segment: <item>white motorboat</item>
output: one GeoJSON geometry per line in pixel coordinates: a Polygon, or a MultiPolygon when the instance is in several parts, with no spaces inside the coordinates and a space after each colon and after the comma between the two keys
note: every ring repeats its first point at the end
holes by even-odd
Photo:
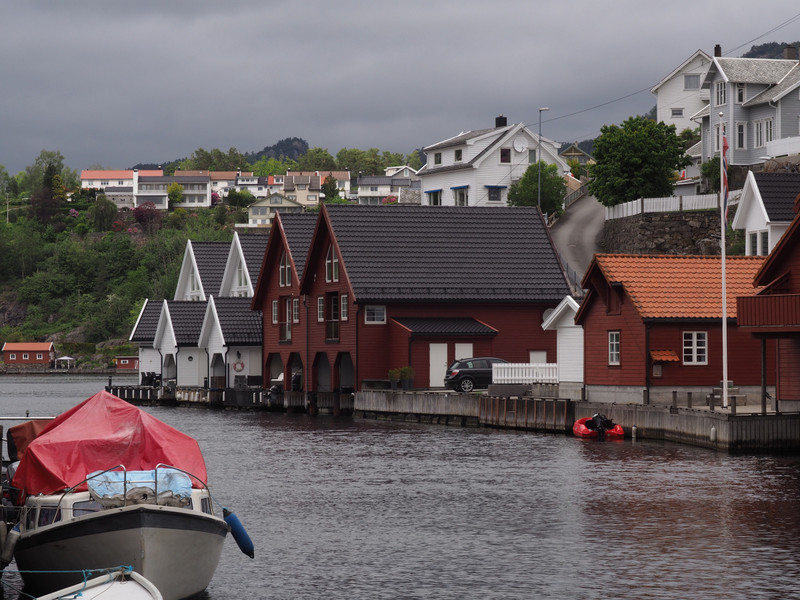
{"type": "Polygon", "coordinates": [[[47,594],[82,582],[81,571],[127,566],[157,587],[164,600],[182,600],[203,591],[211,580],[219,561],[226,536],[233,526],[235,539],[241,548],[252,557],[252,544],[234,514],[216,509],[205,479],[205,464],[196,441],[107,392],[101,392],[56,419],[28,445],[12,480],[24,501],[18,526],[9,533],[2,555],[8,558],[11,548],[28,594],[47,594]]]}
{"type": "Polygon", "coordinates": [[[163,600],[163,597],[154,584],[139,574],[126,568],[119,568],[102,575],[90,578],[83,582],[38,598],[37,600],[68,600],[72,599],[91,600],[105,599],[122,600],[163,600]]]}

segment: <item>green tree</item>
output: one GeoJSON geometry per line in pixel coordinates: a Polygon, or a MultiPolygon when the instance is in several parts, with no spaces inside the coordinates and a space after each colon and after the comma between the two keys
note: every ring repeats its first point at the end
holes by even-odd
{"type": "Polygon", "coordinates": [[[407,165],[417,171],[422,167],[424,163],[421,151],[415,150],[407,156],[406,161],[405,161],[407,165]]]}
{"type": "Polygon", "coordinates": [[[325,202],[329,202],[339,197],[337,181],[330,173],[325,179],[321,186],[321,191],[325,198],[325,202]]]}
{"type": "Polygon", "coordinates": [[[675,172],[690,164],[690,158],[685,155],[682,140],[675,133],[675,126],[653,121],[641,116],[631,117],[620,126],[603,126],[599,137],[595,140],[593,155],[596,162],[588,167],[592,178],[588,184],[589,192],[606,206],[612,206],[642,197],[661,197],[672,195],[675,172]]]}
{"type": "Polygon", "coordinates": [[[49,178],[52,181],[52,175],[62,172],[64,158],[60,151],[54,151],[42,150],[37,158],[35,159],[34,164],[27,167],[24,172],[24,190],[29,193],[37,191],[50,182],[45,183],[45,173],[51,166],[51,174],[49,178]]]}
{"type": "Polygon", "coordinates": [[[706,184],[706,189],[712,193],[719,191],[721,188],[721,183],[720,160],[719,156],[716,156],[701,164],[700,169],[702,178],[703,178],[706,184]]]}
{"type": "Polygon", "coordinates": [[[508,206],[537,206],[539,199],[539,168],[541,165],[541,209],[544,214],[558,213],[562,210],[563,202],[566,192],[566,185],[557,165],[540,161],[529,166],[521,179],[510,186],[508,194],[508,206]]]}
{"type": "Polygon", "coordinates": [[[174,208],[175,204],[181,203],[183,200],[183,186],[176,182],[173,182],[168,186],[167,191],[168,200],[170,209],[174,208]]]}
{"type": "Polygon", "coordinates": [[[104,194],[98,195],[94,205],[91,210],[91,214],[95,231],[101,232],[111,230],[112,225],[117,217],[118,212],[118,208],[115,203],[107,198],[104,194]]]}
{"type": "Polygon", "coordinates": [[[301,171],[332,170],[336,170],[336,161],[327,149],[316,147],[310,149],[303,155],[297,159],[297,169],[301,171]]]}

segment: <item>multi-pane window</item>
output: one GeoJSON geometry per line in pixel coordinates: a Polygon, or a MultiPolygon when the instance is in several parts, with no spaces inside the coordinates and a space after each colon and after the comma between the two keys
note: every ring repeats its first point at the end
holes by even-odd
{"type": "Polygon", "coordinates": [[[340,312],[342,321],[348,321],[348,295],[341,295],[341,303],[340,312]]]}
{"type": "Polygon", "coordinates": [[[442,156],[441,152],[438,152],[434,153],[434,164],[436,165],[440,165],[442,161],[442,156]]]}
{"type": "Polygon", "coordinates": [[[442,202],[442,190],[437,190],[433,191],[427,192],[428,198],[428,204],[431,206],[441,206],[442,202]]]}
{"type": "Polygon", "coordinates": [[[292,323],[299,323],[300,317],[299,298],[293,298],[292,309],[292,323]]]}
{"type": "Polygon", "coordinates": [[[720,81],[715,84],[715,106],[722,106],[727,103],[726,92],[727,88],[726,86],[726,82],[720,81]]]}
{"type": "Polygon", "coordinates": [[[286,287],[291,285],[291,271],[290,264],[287,253],[284,251],[281,257],[279,268],[279,287],[286,287]]]}
{"type": "Polygon", "coordinates": [[[333,243],[329,247],[326,257],[326,282],[339,282],[339,261],[338,256],[334,248],[333,243]]]}
{"type": "Polygon", "coordinates": [[[468,188],[464,187],[453,190],[454,196],[454,202],[455,206],[468,206],[468,188]]]}
{"type": "Polygon", "coordinates": [[[318,322],[324,322],[325,318],[325,302],[324,297],[321,296],[317,298],[317,318],[318,322]]]}
{"type": "Polygon", "coordinates": [[[488,187],[488,201],[501,201],[501,188],[497,187],[488,187]]]}
{"type": "Polygon", "coordinates": [[[749,251],[748,255],[753,256],[758,255],[758,232],[751,232],[749,238],[749,251]]]}
{"type": "Polygon", "coordinates": [[[740,122],[736,122],[736,138],[735,145],[736,149],[746,149],[747,145],[746,134],[746,123],[740,122]]]}
{"type": "Polygon", "coordinates": [[[272,304],[272,322],[273,324],[277,324],[279,319],[278,312],[278,301],[273,299],[272,304]]]}
{"type": "Polygon", "coordinates": [[[688,331],[683,333],[683,363],[689,365],[706,365],[708,360],[707,332],[701,331],[688,331]]]}
{"type": "Polygon", "coordinates": [[[740,104],[745,101],[745,83],[736,83],[736,103],[740,104]]]}
{"type": "Polygon", "coordinates": [[[671,111],[671,117],[674,118],[682,118],[684,115],[684,109],[682,108],[672,108],[671,111]]]}
{"type": "Polygon", "coordinates": [[[608,331],[608,365],[620,365],[620,331],[608,331]]]}
{"type": "Polygon", "coordinates": [[[768,231],[761,231],[760,234],[760,238],[761,244],[760,253],[763,257],[769,255],[769,246],[768,231]]]}
{"type": "Polygon", "coordinates": [[[385,306],[381,305],[369,305],[365,307],[365,323],[372,324],[379,324],[386,323],[386,313],[385,306]]]}

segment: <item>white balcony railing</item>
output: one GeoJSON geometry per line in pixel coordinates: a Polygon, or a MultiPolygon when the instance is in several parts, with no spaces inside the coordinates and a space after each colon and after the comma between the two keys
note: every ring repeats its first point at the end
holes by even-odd
{"type": "Polygon", "coordinates": [[[496,384],[522,384],[545,383],[558,383],[558,365],[555,363],[493,363],[493,375],[492,382],[496,384]]]}
{"type": "Polygon", "coordinates": [[[766,151],[765,155],[772,157],[800,154],[800,136],[772,140],[766,144],[766,151]]]}

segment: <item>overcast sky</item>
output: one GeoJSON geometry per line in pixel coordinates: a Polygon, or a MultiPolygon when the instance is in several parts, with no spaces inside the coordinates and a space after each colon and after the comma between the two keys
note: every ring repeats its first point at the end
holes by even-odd
{"type": "Polygon", "coordinates": [[[538,129],[538,107],[550,107],[542,116],[542,134],[551,139],[568,143],[598,136],[602,125],[620,123],[630,116],[647,113],[656,103],[649,89],[700,48],[711,54],[718,42],[726,56],[740,56],[754,44],[800,40],[800,4],[795,0],[760,4],[747,0],[719,0],[656,2],[641,0],[570,1],[483,0],[385,2],[380,0],[102,0],[1,0],[0,5],[0,162],[12,175],[32,164],[42,149],[61,151],[66,165],[79,171],[93,165],[121,169],[142,162],[163,162],[189,156],[197,147],[252,152],[294,135],[335,155],[342,148],[377,149],[405,153],[467,131],[493,126],[497,114],[538,129]]]}

